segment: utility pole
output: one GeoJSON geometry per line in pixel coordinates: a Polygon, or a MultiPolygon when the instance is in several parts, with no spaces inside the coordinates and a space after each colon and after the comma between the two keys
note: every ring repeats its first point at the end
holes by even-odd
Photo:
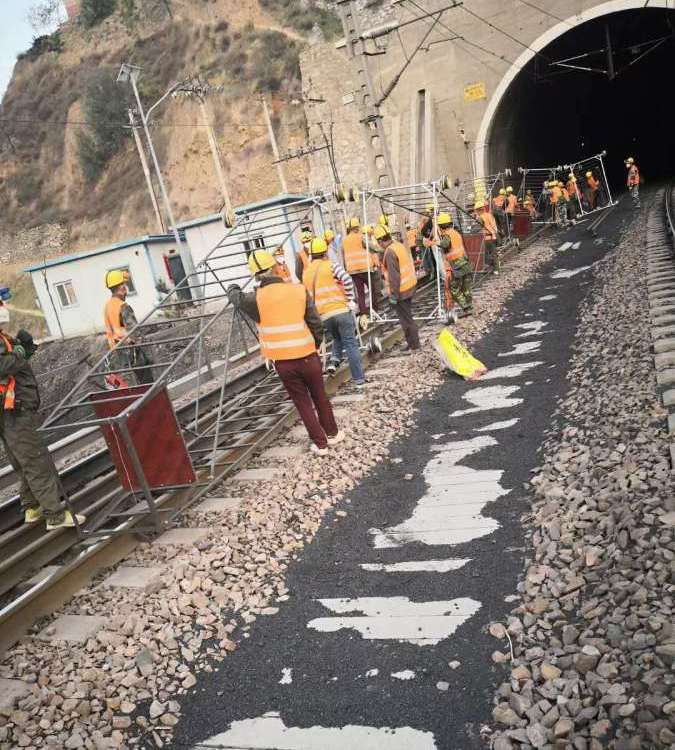
{"type": "Polygon", "coordinates": [[[388,187],[394,184],[395,180],[385,134],[382,115],[379,108],[371,74],[365,40],[362,35],[362,31],[355,0],[337,0],[338,7],[342,22],[348,54],[356,70],[360,86],[357,95],[369,163],[369,170],[375,187],[388,187]]]}
{"type": "Polygon", "coordinates": [[[155,192],[148,163],[142,143],[135,121],[133,109],[129,109],[128,113],[131,127],[137,149],[146,181],[152,204],[159,234],[165,234],[166,231],[155,192]]]}
{"type": "Polygon", "coordinates": [[[261,95],[261,101],[268,130],[271,145],[277,170],[282,193],[288,193],[288,189],[282,164],[280,157],[278,146],[265,96],[261,95]]]}
{"type": "Polygon", "coordinates": [[[609,24],[605,24],[605,34],[607,57],[607,74],[610,81],[615,78],[615,72],[613,54],[609,24]]]}

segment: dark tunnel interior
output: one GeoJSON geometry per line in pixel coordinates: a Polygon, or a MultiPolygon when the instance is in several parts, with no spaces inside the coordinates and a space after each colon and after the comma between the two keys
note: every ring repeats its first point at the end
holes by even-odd
{"type": "Polygon", "coordinates": [[[673,119],[675,108],[675,87],[672,76],[675,69],[675,10],[645,8],[619,12],[588,22],[564,34],[546,47],[519,73],[503,97],[493,121],[489,141],[489,170],[494,173],[507,167],[546,167],[573,162],[607,150],[606,169],[611,186],[618,188],[625,184],[624,158],[634,156],[646,183],[662,181],[675,175],[675,130],[673,119]],[[610,39],[615,77],[611,80],[606,73],[572,69],[552,64],[566,60],[566,64],[606,71],[609,67],[607,31],[610,39]]]}

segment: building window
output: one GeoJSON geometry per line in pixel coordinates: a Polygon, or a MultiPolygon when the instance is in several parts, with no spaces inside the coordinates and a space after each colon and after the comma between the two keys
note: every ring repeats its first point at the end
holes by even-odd
{"type": "Polygon", "coordinates": [[[109,269],[109,271],[120,271],[128,275],[128,280],[126,283],[128,290],[128,295],[132,296],[136,294],[136,290],[132,276],[130,270],[129,266],[123,266],[125,267],[120,267],[109,269]]]}
{"type": "Polygon", "coordinates": [[[60,304],[63,309],[77,306],[77,300],[72,281],[69,280],[55,285],[55,288],[59,298],[60,304]]]}
{"type": "Polygon", "coordinates": [[[266,246],[265,245],[265,241],[264,236],[260,235],[251,239],[243,241],[244,246],[247,258],[253,250],[264,250],[266,246]]]}

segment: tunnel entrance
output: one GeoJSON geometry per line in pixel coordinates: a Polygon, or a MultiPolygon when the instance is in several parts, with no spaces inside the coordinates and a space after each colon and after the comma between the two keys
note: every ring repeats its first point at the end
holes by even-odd
{"type": "Polygon", "coordinates": [[[615,188],[625,184],[624,158],[634,156],[646,181],[653,182],[675,175],[674,131],[672,122],[673,88],[671,78],[675,56],[675,10],[644,8],[613,13],[586,22],[559,36],[524,65],[501,98],[489,131],[487,161],[488,171],[493,173],[505,168],[530,167],[554,166],[607,150],[606,166],[609,182],[615,188]],[[611,57],[607,54],[608,38],[613,52],[611,57]]]}

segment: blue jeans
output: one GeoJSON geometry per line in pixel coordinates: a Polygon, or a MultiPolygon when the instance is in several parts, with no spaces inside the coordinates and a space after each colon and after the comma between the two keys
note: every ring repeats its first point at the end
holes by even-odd
{"type": "Polygon", "coordinates": [[[342,359],[343,351],[346,351],[352,377],[356,381],[363,381],[365,377],[357,337],[354,317],[351,312],[344,312],[324,320],[324,327],[333,339],[331,358],[337,365],[342,359]]]}

